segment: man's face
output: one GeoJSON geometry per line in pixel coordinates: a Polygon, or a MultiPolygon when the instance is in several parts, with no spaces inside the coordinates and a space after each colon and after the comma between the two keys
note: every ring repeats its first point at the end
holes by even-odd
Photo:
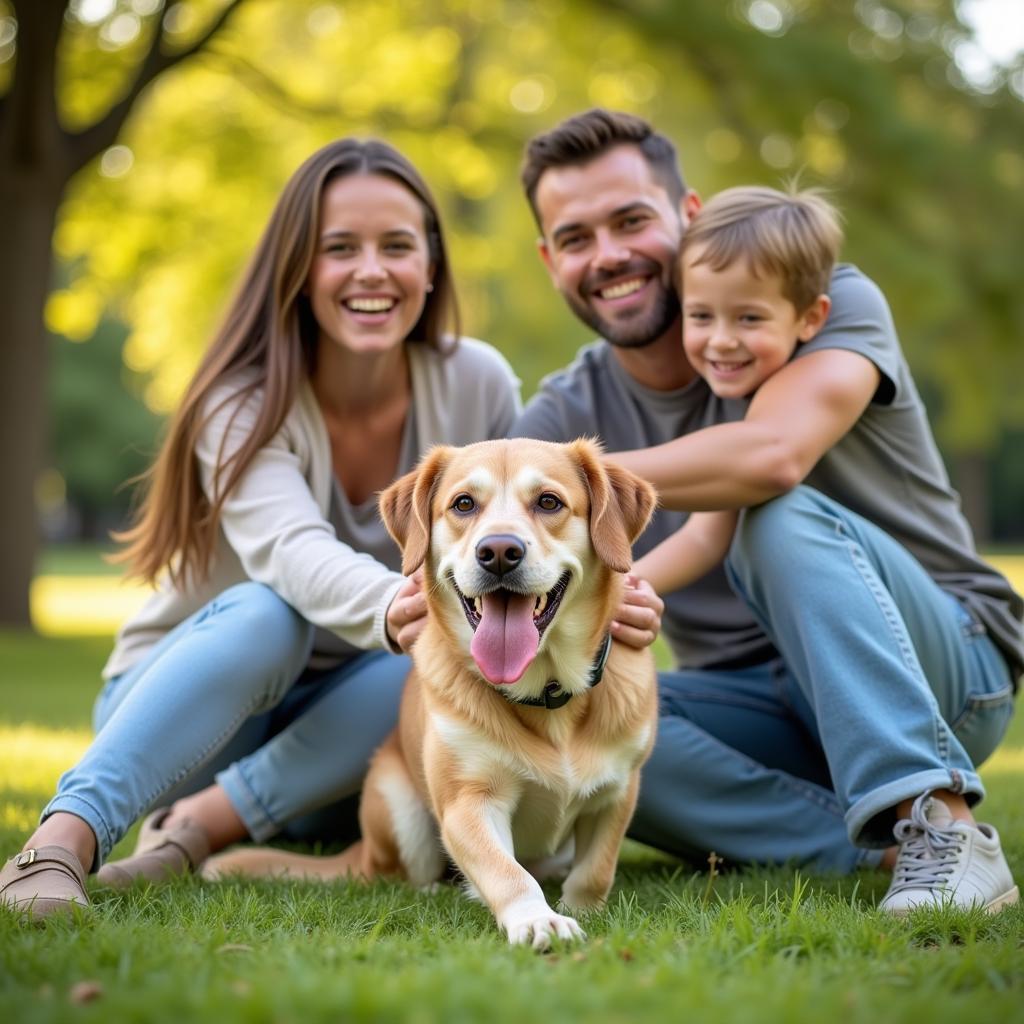
{"type": "Polygon", "coordinates": [[[654,176],[642,152],[633,145],[621,145],[586,164],[549,169],[540,178],[535,198],[543,235],[540,251],[553,281],[575,314],[614,346],[641,348],[661,338],[678,320],[679,300],[675,285],[675,262],[684,226],[683,215],[654,176]]]}

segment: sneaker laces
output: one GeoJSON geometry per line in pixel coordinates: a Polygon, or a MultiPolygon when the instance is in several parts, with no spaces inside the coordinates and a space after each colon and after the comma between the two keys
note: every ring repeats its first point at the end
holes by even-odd
{"type": "Polygon", "coordinates": [[[934,804],[925,793],[914,802],[910,818],[899,821],[893,830],[900,849],[894,869],[894,877],[890,892],[894,893],[908,889],[941,889],[955,870],[963,838],[959,832],[947,827],[940,827],[928,819],[927,813],[934,804]]]}

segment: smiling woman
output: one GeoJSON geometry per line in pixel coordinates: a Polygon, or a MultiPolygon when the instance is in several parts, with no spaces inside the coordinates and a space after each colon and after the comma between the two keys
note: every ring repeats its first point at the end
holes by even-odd
{"type": "Polygon", "coordinates": [[[426,447],[504,436],[519,409],[518,382],[502,356],[481,342],[461,337],[446,250],[435,203],[416,170],[387,143],[347,139],[331,144],[309,158],[286,185],[225,319],[174,417],[122,556],[134,575],[159,587],[119,632],[93,718],[102,731],[60,783],[34,836],[0,876],[0,901],[35,917],[88,902],[82,883],[140,815],[163,803],[145,825],[135,857],[104,867],[100,879],[116,886],[141,875],[155,881],[196,867],[209,851],[246,836],[262,839],[283,831],[296,838],[352,834],[354,803],[370,754],[393,726],[408,662],[401,652],[422,624],[423,596],[400,573],[400,555],[377,517],[376,492],[413,467],[426,447]]]}

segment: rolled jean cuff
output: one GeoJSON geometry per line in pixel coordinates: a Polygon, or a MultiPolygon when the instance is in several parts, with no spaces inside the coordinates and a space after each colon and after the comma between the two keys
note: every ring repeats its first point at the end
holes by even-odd
{"type": "Polygon", "coordinates": [[[929,769],[900,779],[873,790],[850,807],[845,816],[850,841],[861,847],[884,848],[895,842],[892,830],[897,817],[893,809],[901,802],[937,789],[947,789],[963,795],[971,806],[984,798],[985,790],[976,772],[948,769],[929,769]]]}
{"type": "Polygon", "coordinates": [[[215,781],[224,791],[233,807],[245,826],[251,839],[256,842],[264,842],[278,833],[281,829],[282,825],[274,820],[261,802],[236,763],[216,775],[215,781]]]}
{"type": "Polygon", "coordinates": [[[69,794],[55,797],[44,809],[40,817],[40,824],[54,813],[70,813],[82,819],[92,830],[96,838],[96,851],[92,866],[84,865],[89,873],[97,871],[109,855],[116,840],[97,808],[88,802],[77,796],[69,794]]]}

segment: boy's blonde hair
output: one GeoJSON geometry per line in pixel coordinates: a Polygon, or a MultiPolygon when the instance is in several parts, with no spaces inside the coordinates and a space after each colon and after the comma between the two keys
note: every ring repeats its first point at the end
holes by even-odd
{"type": "Polygon", "coordinates": [[[718,193],[701,209],[687,228],[682,243],[682,257],[699,247],[703,250],[695,264],[707,264],[716,272],[724,270],[740,258],[745,259],[755,275],[774,275],[781,280],[783,294],[801,314],[809,308],[817,296],[827,292],[832,272],[843,237],[838,211],[818,190],[783,191],[761,186],[733,187],[718,193]]]}

